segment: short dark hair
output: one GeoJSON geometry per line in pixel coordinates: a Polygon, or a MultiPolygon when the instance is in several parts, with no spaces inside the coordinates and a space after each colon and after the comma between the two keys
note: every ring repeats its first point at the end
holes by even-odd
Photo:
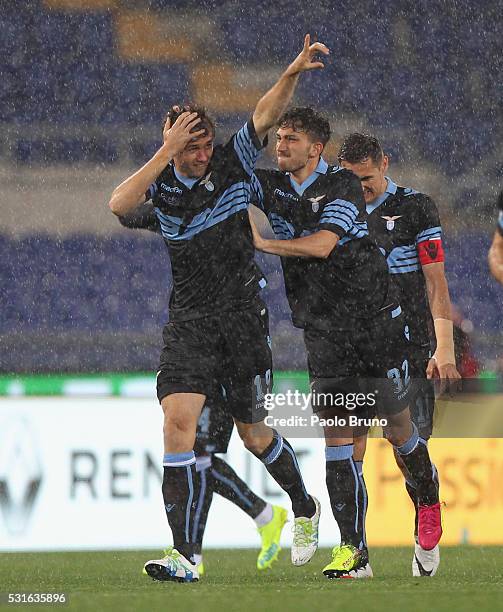
{"type": "Polygon", "coordinates": [[[345,161],[352,164],[360,163],[370,159],[375,164],[380,164],[384,156],[384,152],[378,139],[372,136],[355,132],[346,136],[340,147],[338,158],[339,162],[345,161]]]}
{"type": "Polygon", "coordinates": [[[186,104],[173,105],[165,117],[163,123],[163,127],[169,118],[171,121],[171,126],[183,112],[196,112],[200,118],[200,122],[190,130],[192,133],[201,129],[205,129],[205,134],[202,135],[205,136],[210,135],[215,136],[215,122],[207,113],[206,108],[190,103],[186,104]]]}
{"type": "Polygon", "coordinates": [[[294,107],[283,114],[278,121],[277,128],[290,128],[296,131],[301,131],[306,133],[314,140],[322,143],[324,147],[330,139],[331,133],[329,121],[325,117],[308,107],[294,107]]]}

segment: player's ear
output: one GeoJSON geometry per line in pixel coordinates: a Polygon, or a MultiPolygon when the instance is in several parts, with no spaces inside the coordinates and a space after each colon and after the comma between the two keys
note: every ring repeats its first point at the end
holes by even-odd
{"type": "Polygon", "coordinates": [[[382,162],[382,169],[383,173],[386,173],[388,169],[389,165],[389,157],[385,154],[384,154],[382,162]]]}
{"type": "Polygon", "coordinates": [[[312,155],[313,158],[320,157],[322,154],[324,147],[324,145],[320,142],[313,142],[312,145],[311,151],[312,155]]]}

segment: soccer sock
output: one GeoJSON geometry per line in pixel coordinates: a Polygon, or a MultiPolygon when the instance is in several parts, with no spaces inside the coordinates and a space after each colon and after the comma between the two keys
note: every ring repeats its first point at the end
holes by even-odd
{"type": "Polygon", "coordinates": [[[164,471],[162,487],[162,491],[167,518],[172,531],[174,547],[185,557],[190,560],[193,553],[191,539],[191,531],[195,506],[195,499],[194,495],[196,476],[194,451],[183,453],[165,454],[163,464],[164,471]]]}
{"type": "Polygon", "coordinates": [[[360,480],[353,456],[353,444],[326,447],[325,451],[326,459],[326,484],[334,517],[338,524],[341,535],[341,543],[350,544],[358,548],[363,548],[363,536],[360,532],[362,524],[359,509],[358,498],[360,494],[360,480]]]}
{"type": "Polygon", "coordinates": [[[312,517],[316,511],[316,507],[314,502],[310,495],[306,491],[294,451],[290,444],[277,431],[273,430],[273,439],[271,443],[258,457],[264,464],[268,472],[280,486],[289,496],[292,503],[292,507],[295,517],[312,517]]]}
{"type": "Polygon", "coordinates": [[[273,508],[271,504],[267,503],[263,511],[258,515],[254,519],[254,520],[258,528],[263,527],[271,521],[273,517],[273,508]]]}
{"type": "Polygon", "coordinates": [[[416,483],[416,487],[418,504],[425,505],[431,505],[439,502],[438,488],[433,475],[434,474],[427,447],[425,443],[421,443],[416,425],[412,423],[413,430],[409,439],[403,444],[395,448],[406,467],[411,477],[411,482],[416,483]]]}
{"type": "Polygon", "coordinates": [[[405,480],[405,487],[408,494],[414,506],[415,512],[414,532],[414,536],[417,537],[418,531],[418,504],[417,491],[416,487],[411,484],[408,480],[405,480]]]}
{"type": "Polygon", "coordinates": [[[194,562],[198,564],[197,557],[201,556],[203,538],[206,526],[209,511],[213,497],[213,479],[211,472],[212,457],[208,455],[196,457],[197,484],[194,495],[196,502],[194,514],[194,521],[192,527],[192,539],[194,558],[194,562]]]}
{"type": "Polygon", "coordinates": [[[358,497],[358,517],[359,517],[357,534],[360,538],[364,548],[367,548],[366,533],[366,517],[368,502],[368,495],[365,481],[363,475],[363,461],[354,461],[359,479],[360,487],[358,497]]]}
{"type": "Polygon", "coordinates": [[[267,504],[264,500],[257,496],[223,459],[213,456],[212,459],[211,474],[213,481],[213,491],[232,502],[254,519],[263,511],[267,504]]]}

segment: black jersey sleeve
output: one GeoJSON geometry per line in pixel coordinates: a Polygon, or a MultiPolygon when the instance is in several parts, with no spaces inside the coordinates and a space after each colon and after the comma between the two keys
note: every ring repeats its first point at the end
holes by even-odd
{"type": "Polygon", "coordinates": [[[503,235],[503,190],[502,190],[499,195],[497,203],[499,212],[497,229],[502,237],[503,235]]]}
{"type": "Polygon", "coordinates": [[[351,172],[346,170],[342,170],[336,175],[339,182],[337,193],[337,197],[326,203],[320,202],[320,209],[321,213],[318,224],[318,229],[323,229],[331,231],[337,234],[341,239],[353,230],[357,219],[365,210],[365,205],[361,183],[357,176],[351,172]]]}
{"type": "Polygon", "coordinates": [[[152,203],[148,202],[137,207],[135,210],[128,214],[119,217],[120,223],[125,227],[132,229],[144,229],[158,233],[161,233],[160,223],[154,211],[154,207],[152,203]]]}
{"type": "Polygon", "coordinates": [[[226,150],[232,152],[247,175],[251,177],[254,171],[256,162],[261,151],[267,144],[267,136],[262,143],[256,133],[252,117],[239,131],[234,134],[225,146],[226,150]]]}
{"type": "Polygon", "coordinates": [[[441,240],[442,231],[440,219],[437,207],[434,201],[428,196],[424,194],[418,194],[415,196],[417,199],[417,217],[416,219],[417,225],[415,229],[416,236],[415,237],[416,245],[427,240],[441,240]]]}
{"type": "Polygon", "coordinates": [[[417,212],[415,234],[415,238],[416,248],[421,266],[444,262],[445,258],[442,242],[442,230],[438,210],[434,201],[429,197],[423,194],[416,194],[417,212]]]}
{"type": "Polygon", "coordinates": [[[266,186],[267,180],[264,174],[259,169],[252,174],[250,184],[250,202],[265,212],[266,212],[266,201],[264,195],[264,190],[266,186]]]}

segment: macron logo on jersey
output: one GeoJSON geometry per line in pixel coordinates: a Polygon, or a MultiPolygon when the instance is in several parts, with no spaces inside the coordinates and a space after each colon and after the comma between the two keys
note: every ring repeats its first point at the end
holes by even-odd
{"type": "Polygon", "coordinates": [[[168,185],[165,183],[161,183],[161,188],[170,193],[175,193],[181,195],[182,195],[183,192],[179,187],[175,186],[172,187],[168,185]]]}
{"type": "Polygon", "coordinates": [[[289,199],[293,201],[298,201],[298,197],[292,194],[284,192],[278,188],[274,190],[275,195],[281,198],[289,199]]]}

